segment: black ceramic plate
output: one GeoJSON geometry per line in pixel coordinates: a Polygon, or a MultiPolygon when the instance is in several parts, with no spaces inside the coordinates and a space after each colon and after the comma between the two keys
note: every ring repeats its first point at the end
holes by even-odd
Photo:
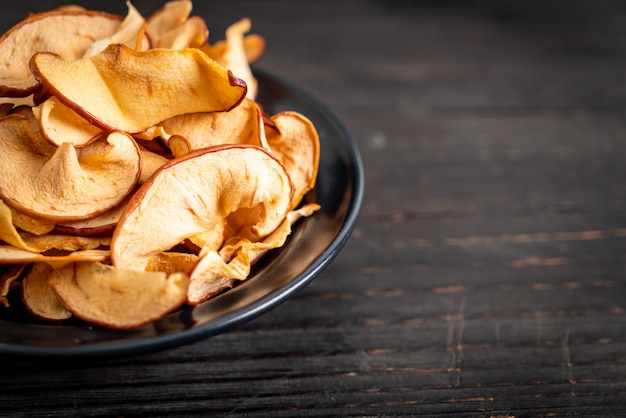
{"type": "Polygon", "coordinates": [[[259,84],[258,100],[269,114],[285,110],[298,111],[312,120],[319,132],[321,149],[317,186],[305,197],[305,201],[320,203],[322,209],[314,215],[299,221],[285,245],[264,257],[255,268],[250,278],[234,288],[198,306],[184,308],[153,323],[131,331],[111,331],[79,323],[58,325],[36,323],[18,312],[13,317],[0,319],[0,353],[36,357],[100,358],[143,353],[165,349],[193,342],[225,331],[267,311],[288,298],[315,278],[334,258],[348,239],[357,219],[363,195],[363,168],[357,149],[342,125],[321,103],[291,84],[264,72],[256,71],[259,84]]]}

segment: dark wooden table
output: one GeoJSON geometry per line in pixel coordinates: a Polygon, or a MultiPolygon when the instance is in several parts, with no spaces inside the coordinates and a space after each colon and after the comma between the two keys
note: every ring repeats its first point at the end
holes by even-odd
{"type": "MultiPolygon", "coordinates": [[[[265,35],[269,48],[258,65],[307,89],[336,113],[358,144],[365,165],[366,193],[359,223],[344,250],[316,280],[290,300],[257,319],[210,339],[157,353],[104,361],[42,363],[20,358],[1,361],[0,415],[73,416],[241,415],[246,416],[381,416],[400,415],[513,417],[534,416],[618,416],[626,413],[626,4],[619,1],[311,1],[196,1],[195,12],[207,19],[213,40],[222,38],[225,26],[246,15],[252,19],[254,32],[265,35]]],[[[4,31],[31,10],[45,10],[65,1],[17,2],[2,0],[0,24],[4,31]]],[[[87,6],[124,14],[124,3],[91,2],[87,6]]],[[[133,4],[145,14],[157,9],[158,1],[137,0],[133,4]]]]}

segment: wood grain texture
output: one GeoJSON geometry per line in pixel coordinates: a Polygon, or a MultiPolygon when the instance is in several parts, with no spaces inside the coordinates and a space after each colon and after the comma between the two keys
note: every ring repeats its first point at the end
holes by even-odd
{"type": "MultiPolygon", "coordinates": [[[[358,226],[344,250],[313,283],[276,309],[227,333],[200,342],[154,354],[108,361],[39,363],[19,358],[1,363],[0,415],[21,416],[362,416],[520,417],[531,416],[618,416],[626,414],[626,5],[622,1],[401,1],[228,1],[196,2],[194,12],[206,18],[213,41],[221,38],[226,25],[246,15],[252,19],[254,31],[267,37],[267,52],[258,66],[289,79],[314,94],[338,115],[358,144],[366,169],[366,197],[358,226]]],[[[1,1],[0,26],[4,31],[32,9],[45,10],[65,2],[48,0],[30,4],[1,1]]],[[[123,13],[125,4],[88,1],[86,6],[123,13]]],[[[139,0],[132,3],[143,12],[157,9],[159,1],[139,0]]]]}

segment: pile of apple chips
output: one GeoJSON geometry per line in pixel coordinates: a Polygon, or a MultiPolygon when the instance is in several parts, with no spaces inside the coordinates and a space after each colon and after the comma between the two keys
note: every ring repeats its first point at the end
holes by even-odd
{"type": "Polygon", "coordinates": [[[194,306],[248,278],[253,263],[269,250],[283,246],[296,219],[313,214],[320,206],[300,202],[316,182],[320,145],[314,125],[304,116],[291,110],[268,116],[255,100],[257,85],[249,65],[264,53],[264,38],[249,33],[250,21],[246,18],[229,26],[224,39],[209,45],[206,21],[191,14],[191,0],[170,1],[146,18],[129,3],[126,17],[70,6],[28,16],[0,38],[0,258],[0,316],[19,300],[37,319],[60,322],[73,317],[105,328],[128,329],[156,320],[186,304],[194,306]]]}

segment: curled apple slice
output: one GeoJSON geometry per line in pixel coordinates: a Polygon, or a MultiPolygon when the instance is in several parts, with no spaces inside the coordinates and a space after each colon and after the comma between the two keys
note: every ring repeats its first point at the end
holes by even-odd
{"type": "Polygon", "coordinates": [[[13,285],[17,283],[17,279],[19,279],[26,265],[24,264],[15,264],[11,265],[6,265],[0,266],[0,302],[6,309],[11,305],[7,296],[9,293],[13,285]]]}
{"type": "Polygon", "coordinates": [[[191,48],[180,50],[156,49],[145,51],[136,51],[122,44],[112,44],[100,53],[91,57],[70,61],[49,53],[37,53],[31,60],[31,68],[37,79],[56,97],[93,124],[107,131],[142,132],[164,120],[181,114],[197,112],[226,111],[236,106],[245,96],[247,88],[245,83],[197,49],[191,48]]]}
{"type": "Polygon", "coordinates": [[[62,144],[51,157],[42,156],[28,146],[30,139],[26,120],[17,114],[0,119],[0,138],[5,146],[0,156],[0,195],[5,203],[24,213],[44,219],[57,220],[73,220],[89,218],[106,211],[121,202],[133,189],[140,175],[140,155],[137,145],[129,135],[117,132],[110,134],[106,140],[95,142],[78,150],[68,143],[62,144]]]}
{"type": "Polygon", "coordinates": [[[110,252],[107,250],[83,250],[61,255],[47,255],[31,252],[8,245],[0,245],[0,264],[27,264],[39,262],[44,262],[49,264],[55,268],[60,268],[70,263],[82,261],[91,262],[104,262],[110,259],[110,252]]]}
{"type": "Polygon", "coordinates": [[[153,42],[152,48],[165,48],[177,50],[187,48],[197,48],[205,44],[208,39],[208,31],[204,19],[197,16],[191,16],[188,20],[178,27],[164,34],[153,42]]]}
{"type": "Polygon", "coordinates": [[[296,207],[307,192],[313,188],[316,182],[319,160],[320,149],[318,133],[311,121],[299,113],[291,111],[285,111],[272,116],[271,119],[274,123],[276,129],[267,129],[267,142],[271,150],[278,158],[287,170],[294,185],[295,190],[292,208],[296,207]]]}
{"type": "Polygon", "coordinates": [[[75,11],[59,10],[49,12],[33,14],[13,27],[0,38],[0,60],[3,69],[0,75],[0,96],[26,97],[40,86],[29,69],[29,60],[35,53],[44,51],[54,53],[66,59],[76,59],[82,57],[94,40],[110,36],[118,29],[122,21],[122,17],[101,12],[89,11],[75,11]]]}
{"type": "Polygon", "coordinates": [[[195,150],[217,145],[232,144],[244,144],[264,146],[263,121],[261,110],[256,102],[246,98],[242,101],[240,105],[228,112],[193,113],[182,115],[163,121],[160,126],[169,135],[178,135],[184,137],[187,141],[191,150],[195,150]]]}
{"type": "Polygon", "coordinates": [[[227,28],[226,33],[225,47],[222,53],[217,60],[222,65],[232,71],[237,77],[242,78],[247,83],[248,89],[246,96],[251,99],[255,99],[257,92],[257,82],[251,71],[244,46],[244,35],[251,29],[251,21],[247,17],[234,23],[227,28]]]}
{"type": "Polygon", "coordinates": [[[60,102],[56,97],[52,96],[37,107],[33,107],[33,111],[39,122],[40,131],[49,142],[59,147],[64,142],[70,143],[76,147],[81,147],[95,140],[102,134],[102,130],[90,123],[75,112],[69,107],[60,102]]]}
{"type": "Polygon", "coordinates": [[[28,273],[22,278],[22,299],[27,310],[36,317],[45,321],[56,322],[60,322],[70,318],[72,315],[60,301],[50,287],[48,278],[52,273],[52,267],[45,263],[34,263],[28,273]]]}
{"type": "Polygon", "coordinates": [[[253,241],[258,241],[273,231],[282,221],[288,210],[291,199],[291,182],[282,165],[268,152],[259,147],[247,146],[223,146],[202,149],[173,160],[162,167],[133,195],[114,232],[111,247],[113,265],[122,269],[145,270],[150,259],[156,254],[169,249],[191,237],[202,236],[203,245],[215,250],[221,246],[228,231],[237,231],[237,235],[253,241]]]}
{"type": "Polygon", "coordinates": [[[132,48],[139,50],[144,50],[149,48],[149,42],[146,36],[146,21],[136,8],[127,0],[128,11],[126,16],[121,24],[115,33],[108,37],[96,40],[85,53],[84,56],[91,56],[100,52],[110,44],[117,43],[122,43],[132,48]]]}
{"type": "Polygon", "coordinates": [[[188,279],[184,273],[168,275],[162,272],[149,272],[127,271],[99,263],[77,263],[61,269],[54,270],[49,280],[53,290],[62,302],[75,316],[93,324],[114,329],[130,329],[158,319],[181,306],[185,302],[188,279]]]}
{"type": "Polygon", "coordinates": [[[160,8],[149,16],[147,20],[147,27],[146,32],[153,46],[158,45],[163,37],[167,36],[168,33],[174,31],[186,22],[194,6],[190,0],[175,0],[167,2],[160,8]]]}
{"type": "Polygon", "coordinates": [[[246,280],[249,276],[251,267],[262,255],[271,250],[282,246],[292,231],[291,227],[300,218],[310,216],[321,207],[316,204],[307,204],[297,210],[289,212],[282,223],[269,235],[261,241],[254,242],[234,236],[217,252],[204,247],[199,254],[200,260],[190,274],[190,280],[187,298],[187,303],[194,306],[232,287],[235,282],[246,280]]]}

